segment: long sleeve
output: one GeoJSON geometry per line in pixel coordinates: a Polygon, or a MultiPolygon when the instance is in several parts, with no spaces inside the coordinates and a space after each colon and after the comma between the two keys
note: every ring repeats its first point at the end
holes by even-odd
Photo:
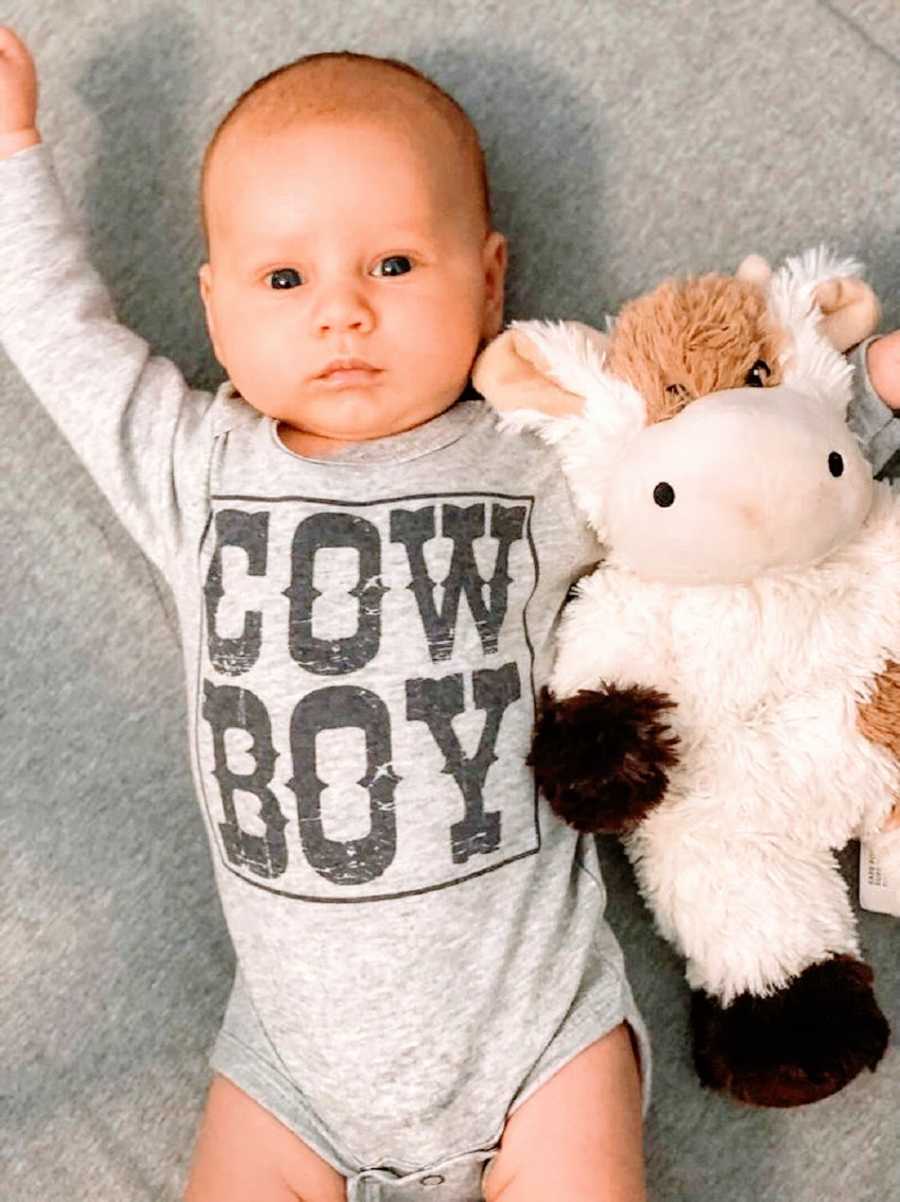
{"type": "Polygon", "coordinates": [[[206,462],[214,433],[212,394],[191,390],[172,361],[151,354],[147,342],[118,323],[107,289],[87,258],[85,239],[61,191],[49,148],[39,143],[0,162],[0,342],[21,375],[63,433],[127,529],[148,556],[162,571],[184,532],[186,508],[197,503],[196,469],[206,462]]]}
{"type": "Polygon", "coordinates": [[[899,473],[892,470],[891,461],[900,449],[900,423],[893,412],[881,399],[873,388],[867,371],[866,354],[868,347],[876,339],[872,337],[859,344],[848,358],[854,368],[854,394],[849,407],[848,422],[860,442],[861,448],[872,464],[874,473],[892,476],[899,473]]]}

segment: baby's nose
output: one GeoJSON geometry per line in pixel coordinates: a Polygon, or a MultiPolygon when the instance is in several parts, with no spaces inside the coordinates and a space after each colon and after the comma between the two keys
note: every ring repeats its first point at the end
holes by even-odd
{"type": "Polygon", "coordinates": [[[331,289],[322,300],[316,315],[316,321],[320,332],[332,332],[336,330],[365,330],[371,326],[373,317],[370,307],[359,289],[351,286],[343,286],[331,289]]]}

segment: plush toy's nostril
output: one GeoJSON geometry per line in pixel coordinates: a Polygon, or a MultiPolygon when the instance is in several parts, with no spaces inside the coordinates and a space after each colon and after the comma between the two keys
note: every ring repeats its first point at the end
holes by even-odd
{"type": "Polygon", "coordinates": [[[666,482],[660,482],[654,489],[653,496],[654,502],[659,506],[664,508],[673,505],[675,498],[675,492],[671,485],[666,482]]]}
{"type": "Polygon", "coordinates": [[[828,465],[832,476],[839,477],[843,474],[844,468],[844,462],[842,456],[836,452],[830,452],[828,459],[828,465]]]}

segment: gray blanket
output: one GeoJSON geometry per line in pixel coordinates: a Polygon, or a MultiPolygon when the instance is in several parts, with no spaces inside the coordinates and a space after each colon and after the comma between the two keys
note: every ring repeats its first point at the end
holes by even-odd
{"type": "MultiPolygon", "coordinates": [[[[8,0],[1,18],[29,41],[41,71],[41,125],[123,319],[205,388],[222,379],[207,343],[195,284],[201,249],[194,191],[203,145],[232,99],[257,76],[304,52],[345,47],[410,59],[455,94],[479,124],[488,154],[498,221],[513,241],[508,317],[570,317],[593,322],[669,273],[731,268],[750,250],[774,260],[823,240],[864,260],[884,304],[884,328],[900,325],[900,11],[895,0],[559,0],[555,5],[491,0],[382,0],[366,5],[270,0],[264,5],[219,1],[8,0]]],[[[204,832],[189,780],[181,670],[173,609],[168,593],[9,363],[0,354],[0,503],[2,507],[0,766],[0,1198],[31,1202],[174,1202],[180,1193],[208,1077],[206,1057],[226,1000],[233,960],[213,889],[204,832]]],[[[748,1111],[699,1089],[690,1067],[682,964],[653,931],[616,844],[603,847],[612,922],[629,957],[631,980],[656,1042],[655,1095],[646,1131],[651,1197],[662,1202],[881,1202],[900,1196],[898,1052],[835,1098],[795,1112],[748,1111]]],[[[900,1034],[899,920],[864,913],[860,925],[884,1009],[900,1034]]],[[[852,880],[858,851],[850,846],[843,863],[852,880]]]]}

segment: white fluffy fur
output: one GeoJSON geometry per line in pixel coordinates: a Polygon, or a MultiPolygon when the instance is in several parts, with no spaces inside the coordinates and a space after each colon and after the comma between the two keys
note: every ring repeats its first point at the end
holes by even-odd
{"type": "Polygon", "coordinates": [[[852,394],[852,369],[844,356],[819,334],[818,325],[822,315],[813,298],[815,286],[831,278],[861,275],[862,267],[855,259],[838,257],[825,247],[818,247],[788,259],[770,278],[767,289],[769,308],[782,327],[791,333],[792,339],[780,355],[784,383],[832,404],[844,415],[852,394]]]}
{"type": "MultiPolygon", "coordinates": [[[[833,853],[853,835],[876,832],[900,790],[900,773],[890,753],[864,739],[857,725],[859,703],[871,695],[875,678],[889,659],[900,660],[900,498],[880,484],[861,535],[812,567],[763,576],[747,584],[676,586],[640,579],[616,560],[614,547],[607,562],[581,585],[562,622],[551,689],[559,697],[603,683],[651,685],[676,699],[671,722],[682,741],[681,758],[664,801],[625,843],[661,932],[686,954],[688,980],[726,1004],[742,991],[767,996],[811,964],[837,952],[859,953],[855,921],[833,853]]],[[[525,323],[563,387],[586,396],[584,416],[555,421],[524,419],[560,450],[573,490],[598,533],[605,537],[603,500],[613,467],[647,420],[642,400],[556,323],[525,323]]],[[[851,368],[817,330],[821,315],[813,301],[813,288],[828,277],[859,274],[859,265],[820,248],[788,260],[767,284],[772,312],[792,337],[783,357],[786,384],[844,413],[850,396],[851,368]]],[[[880,848],[900,867],[899,836],[880,836],[880,848]]]]}
{"type": "Polygon", "coordinates": [[[582,414],[564,418],[551,418],[535,410],[519,410],[501,414],[502,424],[510,430],[532,429],[558,449],[567,475],[588,519],[602,541],[606,536],[603,502],[607,493],[610,474],[631,440],[647,423],[646,405],[640,394],[626,382],[605,371],[597,346],[575,325],[564,322],[527,321],[512,323],[512,327],[527,335],[550,366],[552,379],[567,391],[585,397],[585,406],[582,414]]]}
{"type": "Polygon", "coordinates": [[[680,587],[645,581],[610,562],[583,582],[563,618],[551,689],[561,697],[602,682],[653,686],[675,698],[671,724],[682,740],[680,765],[673,771],[667,798],[625,843],[642,889],[662,932],[687,956],[688,981],[727,1002],[743,991],[765,996],[809,965],[835,952],[858,952],[854,919],[832,851],[857,834],[876,830],[890,809],[900,778],[891,755],[864,739],[857,726],[857,703],[871,695],[872,682],[888,658],[900,659],[900,498],[881,484],[862,536],[825,562],[797,573],[763,577],[749,585],[680,587]]]}

